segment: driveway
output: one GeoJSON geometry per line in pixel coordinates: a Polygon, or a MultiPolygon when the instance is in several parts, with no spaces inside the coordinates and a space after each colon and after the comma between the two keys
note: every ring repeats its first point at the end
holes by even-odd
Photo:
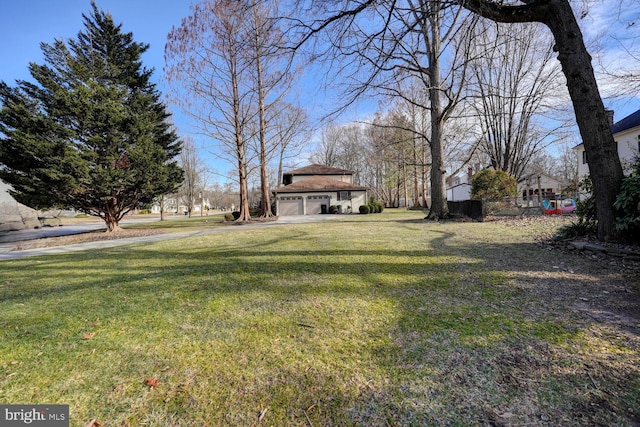
{"type": "MultiPolygon", "coordinates": [[[[21,250],[16,251],[12,250],[15,246],[13,242],[84,233],[102,229],[106,229],[104,223],[100,222],[54,227],[44,227],[39,229],[12,231],[0,233],[0,261],[25,257],[64,253],[113,247],[141,243],[147,243],[165,240],[184,238],[200,235],[229,232],[242,229],[284,225],[292,224],[321,222],[331,220],[338,220],[346,217],[339,215],[299,215],[295,216],[280,216],[277,221],[261,222],[218,228],[177,233],[158,234],[152,235],[90,242],[61,246],[21,250]]],[[[122,221],[123,225],[139,222],[157,221],[157,218],[138,218],[122,221]]]]}

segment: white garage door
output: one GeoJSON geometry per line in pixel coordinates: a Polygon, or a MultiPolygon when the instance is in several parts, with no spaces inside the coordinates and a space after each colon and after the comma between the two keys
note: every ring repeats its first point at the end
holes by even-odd
{"type": "Polygon", "coordinates": [[[278,215],[280,216],[295,215],[303,215],[303,202],[302,197],[280,197],[278,201],[278,208],[279,210],[278,215]]]}
{"type": "Polygon", "coordinates": [[[319,214],[323,213],[321,206],[324,205],[326,210],[324,213],[327,213],[329,206],[329,196],[308,196],[307,201],[307,209],[306,214],[311,215],[319,214]]]}

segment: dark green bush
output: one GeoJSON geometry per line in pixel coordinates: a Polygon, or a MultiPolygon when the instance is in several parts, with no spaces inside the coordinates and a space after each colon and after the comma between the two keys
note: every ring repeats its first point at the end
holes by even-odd
{"type": "Polygon", "coordinates": [[[473,176],[472,181],[471,198],[475,200],[488,199],[500,199],[509,196],[513,196],[517,194],[517,180],[504,171],[489,169],[484,169],[473,176]]]}
{"type": "Polygon", "coordinates": [[[361,205],[359,208],[359,213],[362,214],[368,214],[370,213],[370,209],[368,205],[361,205]]]}
{"type": "Polygon", "coordinates": [[[639,171],[623,179],[620,192],[617,196],[616,201],[614,205],[617,210],[617,216],[615,225],[617,230],[626,240],[636,242],[640,241],[640,174],[639,171]]]}
{"type": "Polygon", "coordinates": [[[225,221],[233,221],[234,219],[234,217],[232,213],[226,213],[224,216],[225,221]]]}
{"type": "Polygon", "coordinates": [[[337,214],[338,212],[338,206],[336,205],[331,205],[329,208],[329,213],[332,214],[337,214]]]}
{"type": "Polygon", "coordinates": [[[382,213],[384,210],[384,205],[378,201],[377,206],[378,213],[382,213]]]}

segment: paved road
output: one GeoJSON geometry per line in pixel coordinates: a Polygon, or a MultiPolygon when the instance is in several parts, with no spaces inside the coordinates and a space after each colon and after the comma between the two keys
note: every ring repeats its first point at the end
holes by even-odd
{"type": "MultiPolygon", "coordinates": [[[[330,220],[338,220],[345,217],[338,215],[309,215],[307,216],[289,216],[281,217],[276,221],[215,228],[178,233],[171,233],[83,243],[61,246],[14,251],[12,242],[74,234],[78,234],[106,228],[103,223],[89,223],[71,226],[50,227],[34,230],[22,230],[0,234],[0,261],[40,255],[56,254],[113,247],[141,243],[147,243],[165,240],[185,238],[200,235],[212,234],[272,226],[279,226],[289,224],[319,222],[330,220]]],[[[151,221],[158,219],[145,219],[151,221]]],[[[129,220],[134,222],[142,220],[129,220]]],[[[127,220],[121,223],[126,224],[127,220]]]]}

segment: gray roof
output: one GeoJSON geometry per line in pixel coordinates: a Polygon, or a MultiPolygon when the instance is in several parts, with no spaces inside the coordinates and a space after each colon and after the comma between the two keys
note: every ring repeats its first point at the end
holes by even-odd
{"type": "Polygon", "coordinates": [[[275,191],[277,193],[287,193],[310,192],[343,191],[362,191],[366,190],[366,187],[359,185],[341,181],[323,176],[312,176],[285,186],[278,187],[275,191]]]}
{"type": "Polygon", "coordinates": [[[352,175],[354,172],[344,169],[336,168],[324,165],[314,164],[307,166],[283,173],[286,175],[352,175]]]}

